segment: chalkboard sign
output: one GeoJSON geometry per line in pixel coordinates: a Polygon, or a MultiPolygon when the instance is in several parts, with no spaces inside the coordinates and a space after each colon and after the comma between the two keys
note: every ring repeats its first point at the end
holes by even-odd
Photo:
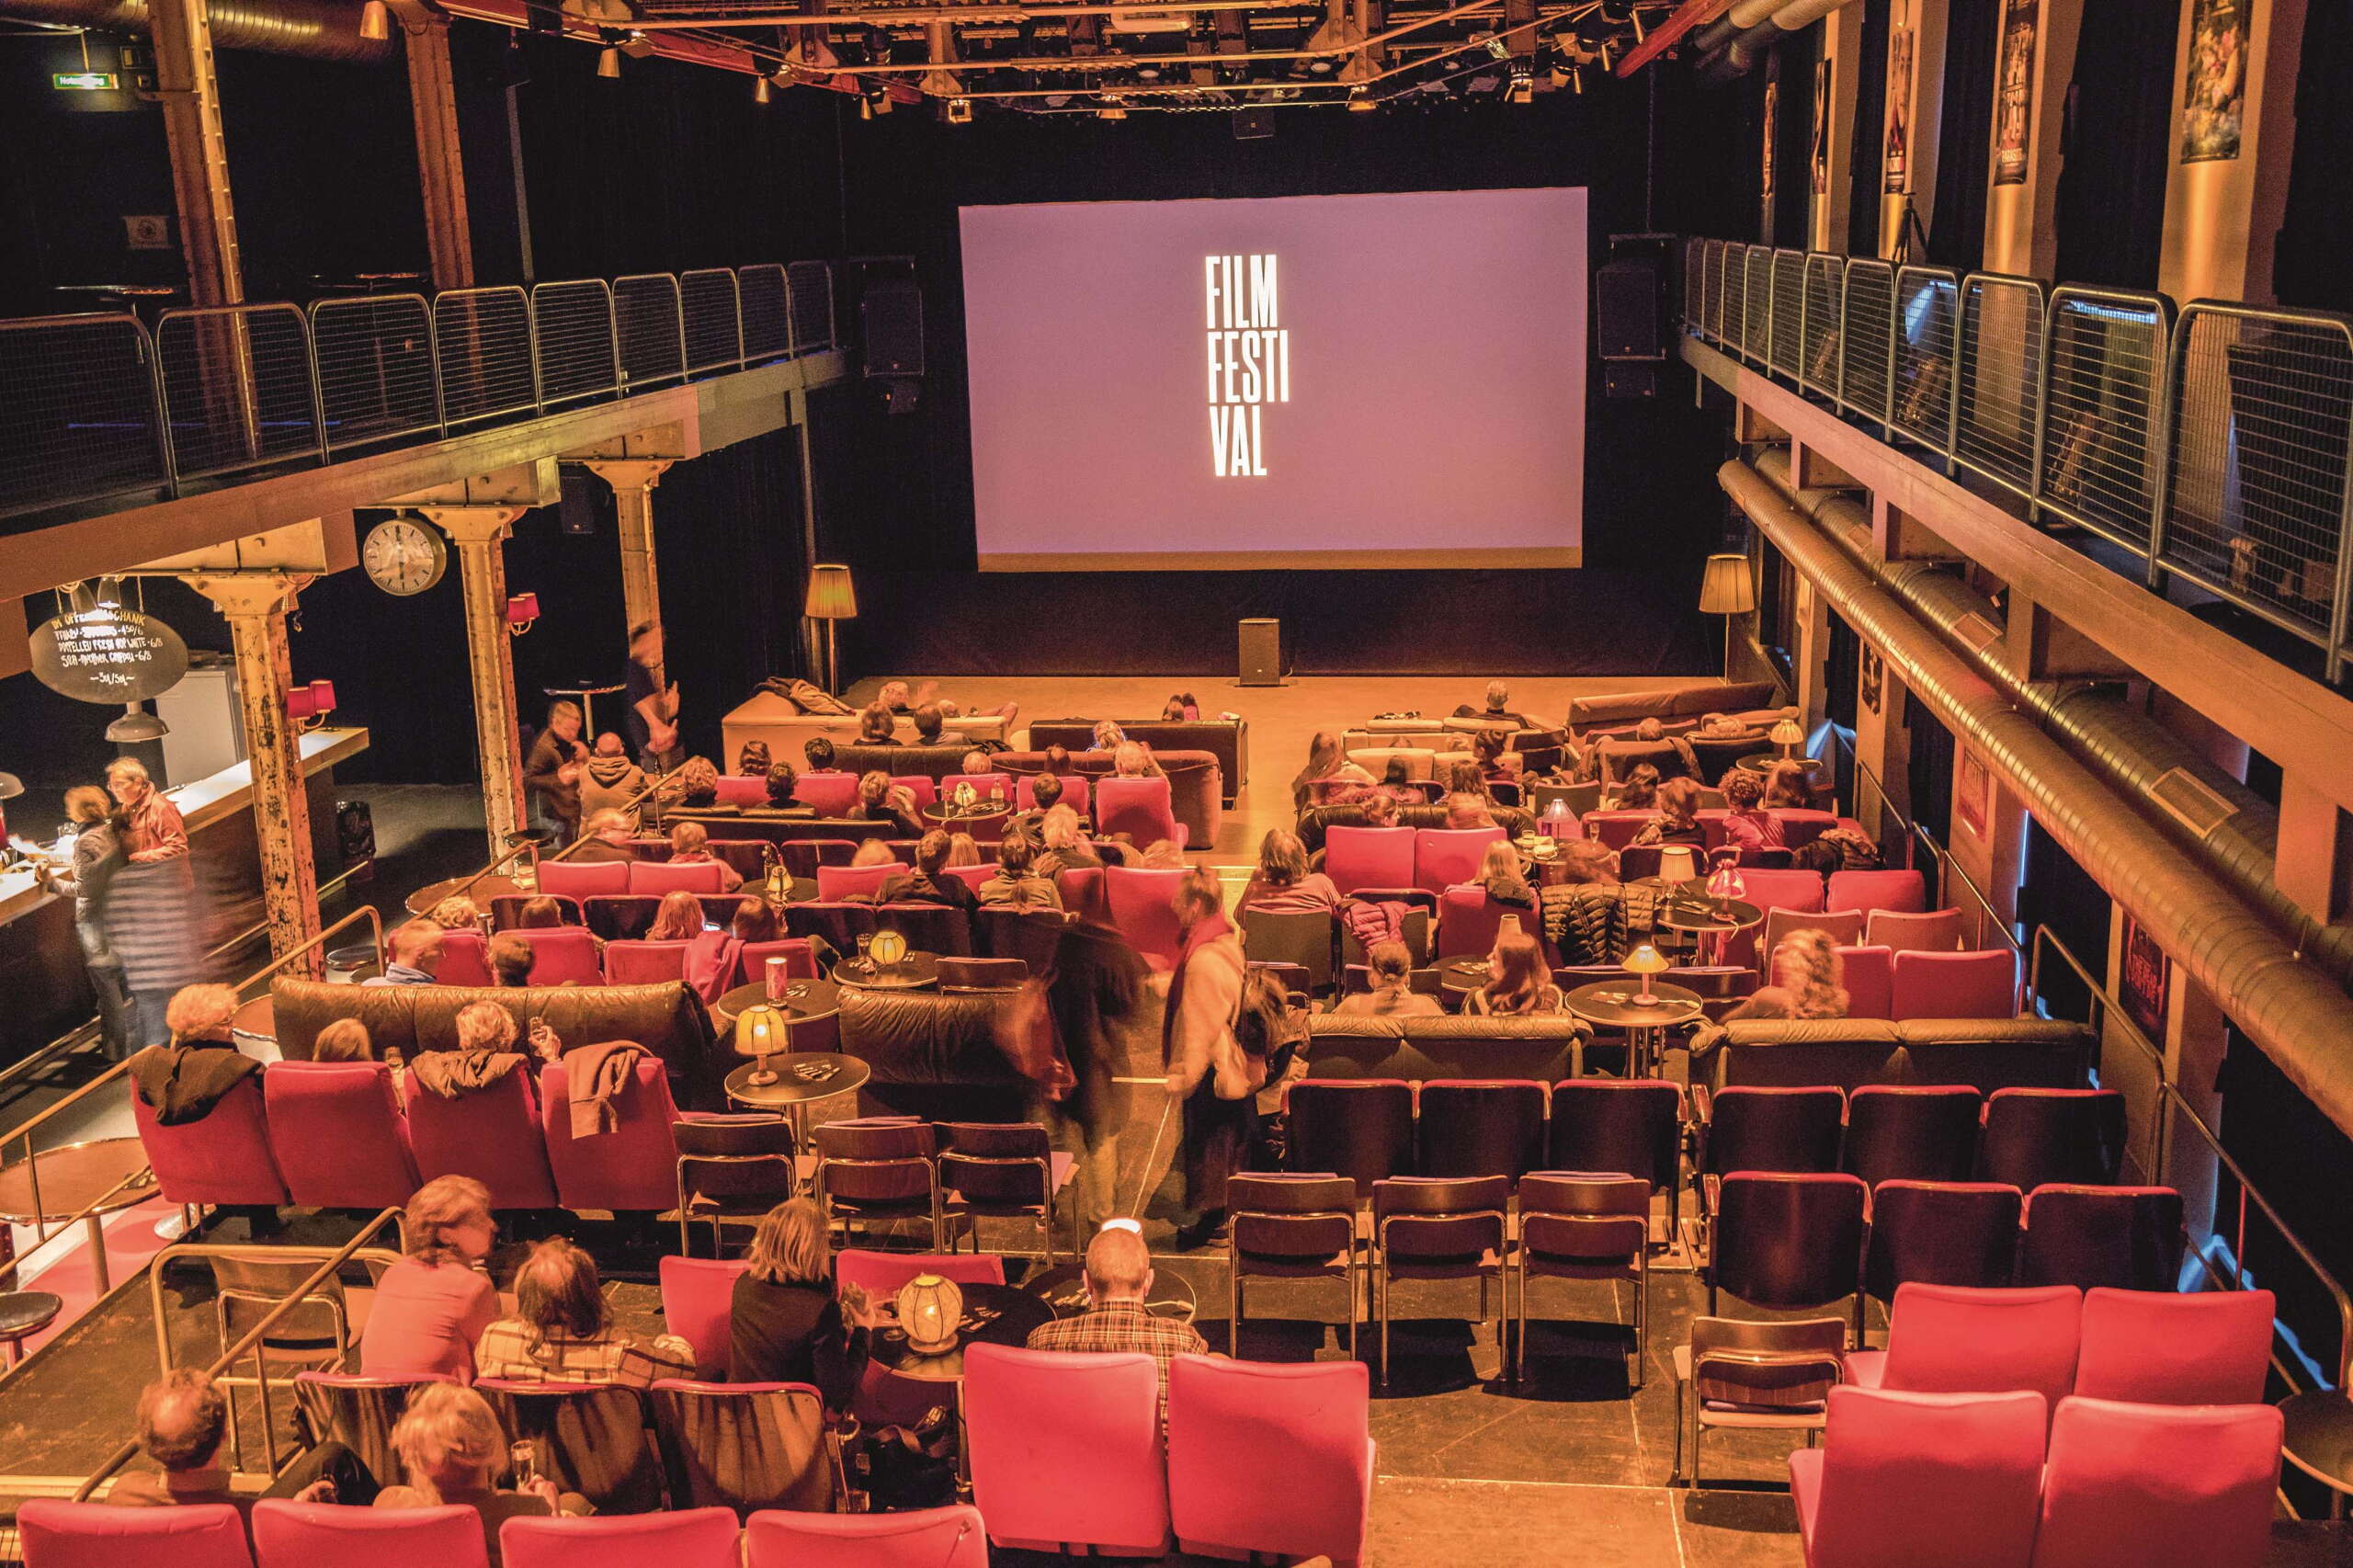
{"type": "Polygon", "coordinates": [[[32,671],[46,687],[70,698],[95,703],[123,704],[157,697],[176,686],[188,671],[189,652],[175,630],[146,614],[117,605],[101,605],[57,616],[38,628],[29,638],[32,671]]]}

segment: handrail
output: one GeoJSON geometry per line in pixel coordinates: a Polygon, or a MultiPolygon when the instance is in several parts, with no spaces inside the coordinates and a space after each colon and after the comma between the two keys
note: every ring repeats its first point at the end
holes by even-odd
{"type": "Polygon", "coordinates": [[[511,846],[503,854],[472,875],[447,897],[459,897],[467,894],[481,881],[496,873],[520,856],[529,855],[535,874],[540,858],[536,838],[528,838],[511,846]]]}
{"type": "Polygon", "coordinates": [[[50,1243],[72,1233],[73,1228],[102,1211],[118,1194],[153,1179],[152,1166],[144,1166],[126,1176],[68,1218],[57,1222],[54,1229],[40,1236],[32,1245],[0,1265],[0,1286],[5,1286],[14,1279],[26,1261],[50,1243]]]}
{"type": "MultiPolygon", "coordinates": [[[[220,1375],[252,1349],[276,1324],[319,1286],[331,1278],[386,1224],[399,1217],[403,1210],[388,1207],[278,1302],[203,1370],[208,1378],[220,1375]]],[[[127,1441],[83,1482],[72,1499],[76,1502],[87,1501],[99,1485],[141,1452],[136,1439],[127,1441]]],[[[167,1249],[150,1261],[150,1269],[155,1269],[176,1249],[167,1249]]]]}
{"type": "MultiPolygon", "coordinates": [[[[1844,750],[1860,778],[1870,781],[1876,792],[1880,808],[1901,825],[1908,841],[1926,846],[1938,869],[1940,896],[1955,882],[1967,891],[1984,918],[1980,925],[1989,924],[2022,960],[2028,955],[2011,923],[1995,909],[1989,897],[1963,869],[1947,846],[1927,828],[1895,805],[1883,780],[1863,760],[1835,725],[1828,727],[1834,743],[1844,750]]],[[[1859,799],[1851,804],[1859,809],[1859,799]]]]}
{"type": "MultiPolygon", "coordinates": [[[[159,1373],[166,1373],[172,1369],[173,1358],[168,1320],[164,1301],[164,1276],[168,1266],[188,1260],[249,1256],[263,1250],[278,1259],[296,1258],[321,1249],[310,1247],[284,1247],[255,1243],[234,1244],[184,1242],[159,1251],[149,1272],[149,1291],[155,1334],[159,1373]]],[[[396,1262],[401,1255],[385,1249],[362,1247],[348,1243],[339,1255],[343,1261],[396,1262]],[[362,1256],[373,1252],[374,1257],[362,1256]]],[[[381,1228],[385,1219],[402,1212],[388,1207],[363,1233],[359,1240],[365,1240],[381,1228]]]]}

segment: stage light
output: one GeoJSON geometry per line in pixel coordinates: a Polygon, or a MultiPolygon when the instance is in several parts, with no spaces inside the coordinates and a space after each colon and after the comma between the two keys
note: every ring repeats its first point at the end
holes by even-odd
{"type": "Polygon", "coordinates": [[[635,60],[649,57],[655,52],[655,44],[642,30],[631,29],[621,40],[619,46],[622,51],[635,60]]]}
{"type": "Polygon", "coordinates": [[[756,78],[754,98],[756,104],[766,105],[771,101],[771,89],[768,78],[763,75],[756,78]]]}
{"type": "Polygon", "coordinates": [[[958,125],[968,124],[972,120],[972,105],[969,97],[958,97],[949,99],[946,107],[945,117],[947,123],[958,125]]]}
{"type": "Polygon", "coordinates": [[[1136,74],[1140,80],[1150,83],[1155,83],[1161,80],[1162,73],[1157,65],[1146,64],[1138,68],[1136,74]]]}
{"type": "Polygon", "coordinates": [[[367,0],[361,10],[358,29],[360,38],[372,41],[381,41],[390,39],[390,10],[384,0],[367,0]]]}
{"type": "Polygon", "coordinates": [[[608,46],[599,51],[597,74],[600,79],[618,79],[620,74],[620,57],[619,49],[608,46]]]}
{"type": "Polygon", "coordinates": [[[1127,116],[1127,112],[1120,101],[1116,98],[1107,98],[1097,112],[1099,119],[1109,120],[1123,120],[1127,116]]]}
{"type": "Polygon", "coordinates": [[[1347,108],[1351,112],[1372,112],[1377,107],[1377,102],[1369,87],[1360,85],[1352,88],[1348,96],[1347,108]]]}
{"type": "Polygon", "coordinates": [[[1531,105],[1533,97],[1533,76],[1529,66],[1524,62],[1518,62],[1511,68],[1508,94],[1508,102],[1517,105],[1531,105]]]}
{"type": "Polygon", "coordinates": [[[1483,43],[1491,56],[1498,61],[1506,60],[1509,54],[1509,48],[1504,39],[1491,32],[1475,35],[1472,41],[1483,43]]]}

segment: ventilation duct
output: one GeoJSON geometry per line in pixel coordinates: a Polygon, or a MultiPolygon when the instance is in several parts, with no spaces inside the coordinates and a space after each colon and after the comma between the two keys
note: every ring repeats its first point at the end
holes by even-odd
{"type": "Polygon", "coordinates": [[[2233,886],[2177,851],[2173,841],[2123,795],[2017,710],[1963,655],[1946,646],[1757,471],[1735,460],[1718,471],[1722,486],[1838,614],[1876,648],[1909,691],[2011,781],[2040,825],[2209,993],[2316,1107],[2340,1128],[2353,1131],[2353,999],[2315,965],[2306,964],[2233,886]]]}
{"type": "MultiPolygon", "coordinates": [[[[361,64],[386,64],[399,60],[399,47],[393,40],[363,39],[359,33],[359,6],[320,0],[270,0],[266,6],[251,0],[211,0],[207,8],[214,46],[361,64]]],[[[0,17],[67,28],[142,34],[151,31],[146,0],[0,0],[0,17]]]]}

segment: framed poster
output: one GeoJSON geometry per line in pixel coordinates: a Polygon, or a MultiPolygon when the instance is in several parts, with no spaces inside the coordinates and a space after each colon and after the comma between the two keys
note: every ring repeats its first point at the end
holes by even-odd
{"type": "Polygon", "coordinates": [[[2040,0],[2005,0],[1997,71],[1993,183],[1996,186],[2022,184],[2026,182],[2031,141],[2034,78],[2039,33],[2040,0]]]}
{"type": "Polygon", "coordinates": [[[2240,155],[2253,0],[2196,0],[2187,58],[2180,161],[2187,163],[2235,160],[2240,155]]]}
{"type": "Polygon", "coordinates": [[[1986,836],[1992,804],[1992,782],[1986,764],[1976,753],[1965,751],[1962,756],[1955,803],[1957,820],[1981,841],[1986,836]]]}
{"type": "Polygon", "coordinates": [[[1915,42],[1912,0],[1896,0],[1891,19],[1882,154],[1882,193],[1905,196],[1911,189],[1910,162],[1908,156],[1915,42]]]}
{"type": "Polygon", "coordinates": [[[2164,950],[2129,915],[2122,920],[2122,943],[2119,974],[2120,1000],[2126,1013],[2152,1043],[2163,1048],[2165,1036],[2170,961],[2164,950]]]}
{"type": "Polygon", "coordinates": [[[1812,193],[1818,198],[1828,192],[1829,147],[1829,122],[1831,112],[1832,61],[1826,56],[1815,62],[1810,144],[1810,171],[1812,193]]]}

